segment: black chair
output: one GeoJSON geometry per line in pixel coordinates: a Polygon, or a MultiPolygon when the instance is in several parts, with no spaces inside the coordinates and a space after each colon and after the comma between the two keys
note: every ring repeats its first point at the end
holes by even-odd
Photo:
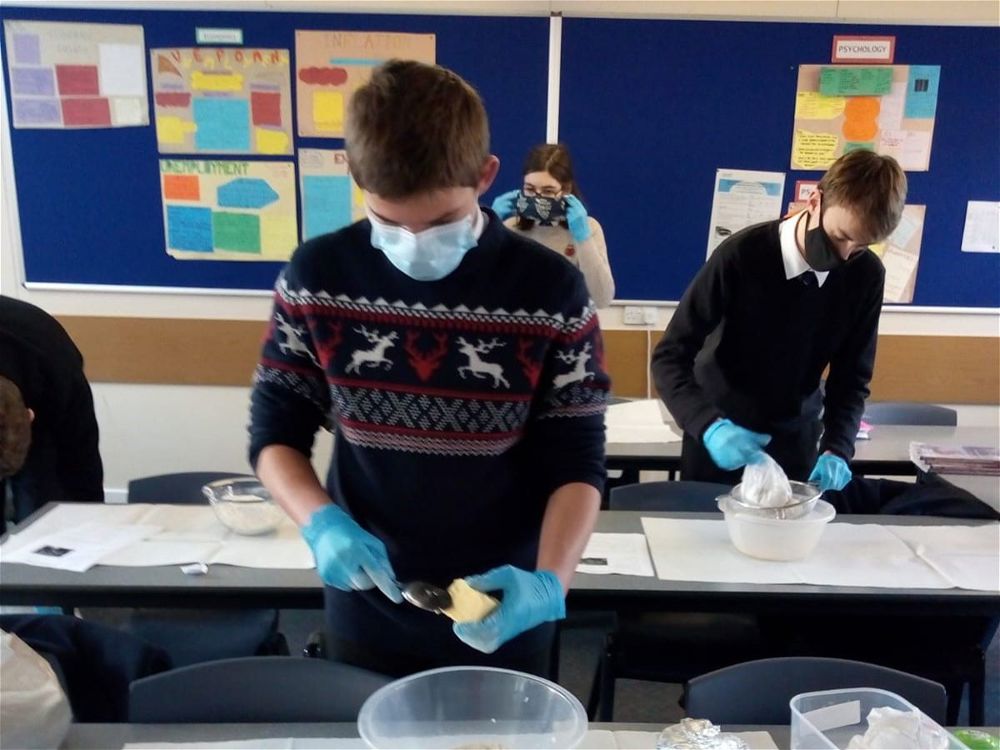
{"type": "MultiPolygon", "coordinates": [[[[738,614],[663,612],[621,615],[608,635],[588,701],[588,713],[591,719],[606,722],[613,720],[615,681],[620,678],[682,683],[696,675],[731,664],[764,656],[767,652],[755,617],[738,614]]],[[[687,481],[646,483],[613,488],[610,498],[610,510],[701,512],[719,512],[715,499],[731,489],[728,485],[687,481]]]]}
{"type": "Polygon", "coordinates": [[[689,716],[708,719],[717,724],[762,724],[785,725],[790,723],[790,701],[796,694],[815,691],[863,687],[877,688],[893,692],[913,704],[934,721],[944,724],[946,695],[941,684],[897,670],[856,661],[808,657],[782,657],[765,659],[734,665],[691,679],[686,686],[686,711],[689,716]]]}
{"type": "Polygon", "coordinates": [[[265,656],[222,660],[192,665],[135,681],[130,686],[129,723],[225,723],[298,722],[354,722],[363,703],[372,693],[391,682],[391,678],[352,666],[324,660],[285,656],[265,656]]]}
{"type": "Polygon", "coordinates": [[[910,402],[868,402],[865,407],[863,420],[873,425],[909,425],[932,426],[957,426],[957,412],[953,409],[933,404],[910,402]]]}
{"type": "MultiPolygon", "coordinates": [[[[221,659],[255,655],[288,654],[287,642],[278,629],[279,614],[277,609],[243,609],[221,610],[169,609],[150,608],[113,610],[87,608],[82,611],[85,618],[102,620],[168,651],[175,667],[221,659]]],[[[228,472],[188,472],[145,477],[129,481],[127,503],[208,504],[201,490],[202,486],[212,481],[247,475],[228,472]]]]}

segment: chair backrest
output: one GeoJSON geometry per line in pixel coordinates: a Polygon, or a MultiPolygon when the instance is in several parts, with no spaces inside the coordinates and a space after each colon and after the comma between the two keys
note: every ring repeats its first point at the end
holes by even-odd
{"type": "Polygon", "coordinates": [[[129,721],[133,723],[235,723],[266,722],[354,722],[363,703],[372,693],[393,681],[389,677],[345,664],[319,659],[285,656],[264,656],[229,659],[199,663],[135,681],[130,686],[129,721]]]}
{"type": "Polygon", "coordinates": [[[901,671],[856,661],[814,657],[781,657],[737,664],[694,678],[687,683],[685,709],[688,716],[708,719],[717,724],[764,724],[787,725],[791,718],[789,702],[796,694],[815,691],[860,687],[884,689],[899,695],[917,707],[933,720],[944,723],[947,693],[941,684],[901,671]]]}
{"type": "Polygon", "coordinates": [[[863,419],[871,425],[892,425],[957,426],[957,412],[953,409],[937,405],[913,402],[870,402],[866,405],[863,419]]]}
{"type": "Polygon", "coordinates": [[[208,502],[201,490],[202,486],[215,480],[249,475],[249,471],[241,474],[229,472],[184,472],[138,478],[128,481],[127,503],[159,503],[202,504],[208,502]]]}
{"type": "Polygon", "coordinates": [[[692,481],[656,481],[619,486],[610,489],[609,508],[613,510],[696,512],[719,512],[715,499],[731,490],[730,485],[692,481]]]}

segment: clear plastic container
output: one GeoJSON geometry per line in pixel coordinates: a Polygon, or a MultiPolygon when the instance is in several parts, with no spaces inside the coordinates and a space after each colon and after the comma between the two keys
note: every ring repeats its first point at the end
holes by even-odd
{"type": "Polygon", "coordinates": [[[284,512],[273,500],[268,491],[256,477],[248,476],[216,480],[202,487],[202,492],[208,499],[221,523],[234,532],[244,535],[260,535],[271,531],[278,527],[286,516],[284,512]]]}
{"type": "Polygon", "coordinates": [[[807,515],[797,518],[770,518],[747,512],[727,495],[719,498],[719,507],[723,514],[731,541],[740,552],[754,558],[776,561],[787,561],[800,560],[809,556],[819,543],[827,525],[837,515],[834,507],[825,501],[817,500],[814,507],[807,515]]]}
{"type": "Polygon", "coordinates": [[[396,681],[382,688],[369,697],[360,710],[357,722],[360,736],[371,747],[380,750],[395,748],[427,749],[432,748],[465,749],[576,748],[587,731],[587,714],[576,697],[557,684],[535,676],[510,670],[485,667],[462,666],[425,671],[396,681]]]}
{"type": "MultiPolygon", "coordinates": [[[[795,696],[790,700],[791,716],[790,750],[846,750],[852,738],[859,735],[864,735],[868,728],[867,714],[873,709],[886,707],[902,711],[920,711],[902,697],[891,692],[874,688],[851,688],[803,693],[795,696]]],[[[936,746],[930,741],[935,737],[941,739],[944,747],[956,750],[964,750],[965,746],[933,720],[921,713],[920,736],[918,742],[926,742],[925,747],[936,746]]]]}

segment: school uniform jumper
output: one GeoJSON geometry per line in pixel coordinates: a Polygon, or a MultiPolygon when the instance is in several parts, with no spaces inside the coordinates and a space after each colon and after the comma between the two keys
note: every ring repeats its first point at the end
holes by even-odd
{"type": "MultiPolygon", "coordinates": [[[[542,517],[551,492],[570,482],[584,482],[601,490],[604,482],[604,413],[609,385],[597,316],[580,273],[558,255],[505,229],[495,214],[485,210],[486,229],[455,271],[439,281],[418,282],[398,271],[371,242],[367,220],[307,242],[298,249],[277,281],[272,319],[255,376],[251,407],[250,454],[253,463],[266,445],[284,444],[310,456],[315,431],[322,426],[334,431],[335,447],[326,485],[331,498],[384,542],[399,582],[421,580],[442,584],[504,564],[535,570],[542,517]]],[[[553,625],[541,626],[510,641],[488,657],[457,639],[447,618],[391,601],[378,591],[346,592],[326,587],[326,609],[333,651],[357,664],[394,673],[458,663],[486,663],[529,667],[551,644],[553,625]]]]}
{"type": "Polygon", "coordinates": [[[873,369],[885,271],[877,255],[866,249],[832,272],[820,273],[810,270],[794,245],[796,215],[782,222],[772,221],[746,228],[726,240],[715,251],[687,289],[652,357],[652,371],[657,390],[684,433],[681,474],[689,480],[739,482],[740,472],[725,472],[716,466],[701,442],[704,431],[718,418],[725,417],[750,430],[771,434],[773,439],[766,449],[793,479],[806,480],[820,452],[830,451],[850,461],[873,369]],[[829,370],[823,394],[820,381],[827,366],[829,370]]]}

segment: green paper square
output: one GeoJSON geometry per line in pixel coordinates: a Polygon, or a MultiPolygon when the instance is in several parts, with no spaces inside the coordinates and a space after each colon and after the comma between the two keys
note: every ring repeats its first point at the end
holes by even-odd
{"type": "Polygon", "coordinates": [[[213,240],[215,248],[219,250],[260,253],[261,249],[260,226],[259,216],[252,214],[229,212],[213,212],[213,240]]]}

